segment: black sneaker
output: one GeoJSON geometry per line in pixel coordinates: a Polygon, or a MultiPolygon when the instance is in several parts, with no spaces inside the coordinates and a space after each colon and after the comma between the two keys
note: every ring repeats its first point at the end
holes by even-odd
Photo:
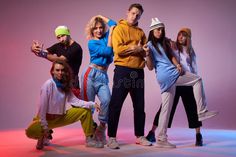
{"type": "Polygon", "coordinates": [[[51,128],[49,131],[48,137],[46,137],[50,140],[54,139],[53,138],[52,135],[53,131],[51,128]]]}
{"type": "Polygon", "coordinates": [[[41,138],[37,140],[36,149],[38,150],[42,150],[44,147],[44,137],[41,137],[41,138]]]}
{"type": "Polygon", "coordinates": [[[151,131],[149,131],[148,136],[147,134],[146,138],[148,141],[154,143],[152,142],[156,142],[155,133],[151,131]]]}
{"type": "Polygon", "coordinates": [[[201,133],[197,133],[196,135],[196,139],[195,146],[203,146],[203,139],[201,133]]]}

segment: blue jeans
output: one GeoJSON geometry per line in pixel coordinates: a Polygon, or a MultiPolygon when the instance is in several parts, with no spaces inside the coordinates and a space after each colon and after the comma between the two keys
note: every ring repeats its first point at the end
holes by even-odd
{"type": "Polygon", "coordinates": [[[87,67],[83,72],[81,78],[81,96],[83,100],[88,101],[95,101],[95,96],[97,95],[101,103],[100,105],[101,109],[100,113],[98,115],[98,119],[100,122],[107,123],[108,119],[108,108],[110,101],[111,95],[110,90],[108,85],[109,79],[108,81],[108,76],[106,71],[100,70],[93,67],[87,67]]]}

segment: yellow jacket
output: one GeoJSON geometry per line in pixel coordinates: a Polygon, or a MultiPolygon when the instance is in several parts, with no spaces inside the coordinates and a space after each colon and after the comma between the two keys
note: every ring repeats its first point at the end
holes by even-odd
{"type": "Polygon", "coordinates": [[[142,29],[136,26],[130,26],[127,22],[126,20],[120,20],[118,24],[114,29],[114,30],[112,34],[112,43],[114,54],[114,64],[117,65],[128,67],[130,68],[141,69],[145,67],[145,61],[143,55],[139,54],[136,54],[128,53],[128,49],[129,50],[131,45],[138,45],[139,41],[140,43],[140,40],[142,45],[146,43],[147,41],[145,34],[142,29]]]}

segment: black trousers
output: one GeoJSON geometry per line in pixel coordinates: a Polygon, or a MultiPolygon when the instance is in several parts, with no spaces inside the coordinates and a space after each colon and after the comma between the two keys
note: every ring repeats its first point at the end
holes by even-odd
{"type": "MultiPolygon", "coordinates": [[[[202,126],[202,122],[198,121],[197,107],[193,92],[193,88],[190,86],[177,86],[176,88],[176,92],[174,100],[172,109],[170,115],[168,126],[170,128],[172,124],[173,119],[179,100],[180,96],[182,99],[182,100],[187,116],[189,128],[197,128],[201,126],[202,126]]],[[[159,109],[159,110],[156,114],[153,124],[157,126],[158,126],[159,117],[161,109],[161,105],[159,109]]]]}
{"type": "Polygon", "coordinates": [[[143,69],[136,69],[119,66],[116,66],[114,72],[113,84],[111,100],[110,99],[108,118],[108,136],[111,137],[116,137],[119,120],[121,111],[124,101],[129,93],[130,94],[133,105],[134,125],[135,136],[143,136],[144,134],[145,119],[144,104],[144,73],[143,69]]]}

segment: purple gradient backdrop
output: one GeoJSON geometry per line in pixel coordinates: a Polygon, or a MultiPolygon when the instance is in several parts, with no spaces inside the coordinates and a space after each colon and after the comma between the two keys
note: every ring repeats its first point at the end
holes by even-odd
{"type": "MultiPolygon", "coordinates": [[[[235,59],[236,57],[234,40],[236,35],[235,31],[236,25],[235,14],[236,0],[164,0],[154,0],[136,1],[124,0],[114,1],[102,0],[98,1],[92,0],[83,1],[69,0],[65,1],[55,0],[43,0],[39,1],[27,0],[18,1],[6,0],[1,2],[0,8],[1,12],[0,16],[1,22],[0,28],[1,36],[0,40],[1,46],[0,51],[0,75],[1,79],[0,84],[0,129],[25,128],[31,120],[36,111],[36,104],[38,100],[40,87],[44,81],[50,77],[49,72],[50,62],[37,57],[31,53],[29,48],[31,44],[32,40],[36,39],[43,42],[46,48],[56,42],[53,32],[57,25],[66,25],[70,28],[73,39],[80,43],[84,51],[83,61],[80,73],[89,64],[89,56],[87,48],[87,42],[84,32],[85,25],[92,16],[99,14],[107,16],[116,20],[126,17],[126,12],[128,7],[131,3],[138,2],[142,4],[145,10],[140,22],[140,27],[144,29],[147,36],[151,17],[157,17],[166,24],[166,28],[167,36],[175,40],[177,32],[181,27],[186,26],[192,29],[194,47],[197,54],[197,59],[199,67],[199,74],[203,76],[208,104],[209,110],[219,110],[220,114],[215,118],[208,120],[204,122],[204,127],[208,128],[231,129],[236,129],[234,119],[236,119],[236,99],[235,92],[236,88],[235,59]]],[[[146,79],[145,83],[146,113],[146,129],[149,129],[152,124],[153,119],[160,103],[160,93],[159,86],[156,81],[154,71],[150,72],[145,67],[145,75],[146,79]]],[[[132,104],[129,96],[128,96],[123,107],[119,127],[133,127],[133,123],[132,104]]],[[[174,121],[174,126],[179,127],[187,127],[186,115],[180,103],[174,121]]],[[[112,81],[114,65],[112,65],[108,71],[110,79],[110,86],[112,85],[112,81]]]]}

